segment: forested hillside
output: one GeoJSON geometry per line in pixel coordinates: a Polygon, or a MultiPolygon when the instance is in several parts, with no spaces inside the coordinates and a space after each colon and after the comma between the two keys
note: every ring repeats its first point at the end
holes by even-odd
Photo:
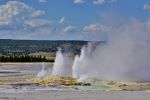
{"type": "MultiPolygon", "coordinates": [[[[54,62],[54,61],[58,48],[61,48],[62,52],[72,53],[71,54],[73,55],[80,54],[81,48],[85,45],[87,45],[88,41],[84,41],[68,40],[70,41],[64,40],[57,41],[43,40],[12,40],[0,39],[0,62],[54,62]]],[[[103,43],[102,41],[100,42],[95,42],[98,43],[103,43]]]]}
{"type": "Polygon", "coordinates": [[[55,52],[59,49],[57,48],[62,48],[64,50],[71,51],[75,53],[78,53],[83,45],[86,45],[88,41],[66,41],[60,40],[62,41],[57,41],[41,40],[42,41],[38,40],[9,40],[1,39],[0,42],[0,52],[3,53],[7,53],[7,52],[11,53],[15,53],[28,54],[38,52],[55,52]]]}

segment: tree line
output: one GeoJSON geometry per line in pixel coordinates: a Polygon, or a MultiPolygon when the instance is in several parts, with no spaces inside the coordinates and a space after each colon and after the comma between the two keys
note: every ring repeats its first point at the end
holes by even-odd
{"type": "Polygon", "coordinates": [[[24,54],[29,54],[37,52],[57,52],[58,48],[58,47],[63,49],[64,48],[68,48],[72,50],[74,50],[71,52],[76,52],[78,53],[82,47],[82,46],[87,44],[89,42],[87,41],[81,41],[71,40],[73,41],[69,40],[70,41],[66,40],[59,40],[61,41],[57,40],[56,41],[42,40],[17,40],[1,39],[0,40],[0,52],[5,52],[3,53],[7,52],[11,53],[24,54]]]}
{"type": "Polygon", "coordinates": [[[8,56],[0,56],[0,62],[54,62],[54,60],[48,59],[44,56],[43,57],[41,56],[33,56],[25,55],[15,56],[12,55],[8,56]]]}

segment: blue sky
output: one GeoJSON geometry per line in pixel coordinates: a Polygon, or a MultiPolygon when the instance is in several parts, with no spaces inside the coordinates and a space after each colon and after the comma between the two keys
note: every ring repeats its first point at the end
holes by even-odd
{"type": "Polygon", "coordinates": [[[0,0],[0,39],[23,39],[46,40],[59,40],[57,39],[64,40],[64,39],[71,40],[105,40],[107,36],[107,33],[114,32],[113,30],[124,24],[129,22],[132,19],[138,19],[141,23],[143,22],[147,23],[149,20],[150,0],[0,0]]]}

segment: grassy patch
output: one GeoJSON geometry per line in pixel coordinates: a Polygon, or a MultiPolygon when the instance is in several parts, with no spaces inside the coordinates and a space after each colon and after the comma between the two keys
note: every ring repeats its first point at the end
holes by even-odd
{"type": "Polygon", "coordinates": [[[31,56],[40,56],[44,57],[45,55],[46,59],[53,60],[55,59],[56,53],[52,52],[38,52],[29,54],[31,56]]]}

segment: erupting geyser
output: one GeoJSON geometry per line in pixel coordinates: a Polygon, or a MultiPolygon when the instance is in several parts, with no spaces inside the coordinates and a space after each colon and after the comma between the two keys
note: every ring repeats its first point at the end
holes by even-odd
{"type": "Polygon", "coordinates": [[[73,70],[73,76],[74,78],[78,78],[80,81],[80,79],[83,80],[88,78],[89,76],[86,74],[89,73],[90,69],[89,71],[86,65],[88,61],[88,59],[93,55],[91,55],[94,50],[93,51],[94,46],[93,48],[94,44],[93,46],[92,43],[88,43],[88,49],[87,46],[83,46],[81,50],[81,55],[79,56],[80,55],[76,55],[72,68],[73,70]],[[83,77],[85,78],[80,78],[83,77]]]}
{"type": "Polygon", "coordinates": [[[149,28],[148,23],[142,23],[134,21],[129,24],[125,24],[114,29],[112,29],[110,33],[108,31],[107,35],[108,37],[105,43],[101,44],[101,43],[95,46],[96,43],[94,42],[89,43],[88,45],[83,47],[80,55],[75,56],[74,63],[72,59],[72,58],[68,56],[68,54],[60,52],[62,51],[60,50],[58,51],[56,57],[55,63],[54,63],[52,75],[63,76],[71,76],[78,79],[80,81],[84,81],[92,78],[97,79],[103,80],[122,81],[150,81],[150,32],[149,28]]]}
{"type": "Polygon", "coordinates": [[[48,74],[48,72],[45,68],[44,61],[42,64],[42,69],[41,70],[37,75],[38,78],[42,78],[47,76],[48,74]]]}
{"type": "Polygon", "coordinates": [[[63,53],[62,53],[61,49],[59,49],[56,55],[55,62],[53,66],[52,76],[53,75],[58,76],[62,76],[71,77],[72,75],[72,68],[73,58],[71,58],[69,54],[63,53]]]}
{"type": "Polygon", "coordinates": [[[103,44],[99,44],[93,51],[92,48],[94,47],[90,46],[95,44],[96,43],[92,43],[85,47],[83,47],[81,51],[82,51],[80,56],[76,56],[73,66],[73,76],[78,78],[81,79],[90,78],[94,78],[102,80],[124,81],[150,81],[150,35],[146,25],[140,25],[137,23],[132,23],[128,25],[121,26],[118,30],[112,31],[116,34],[108,34],[108,38],[107,42],[103,44]]]}

